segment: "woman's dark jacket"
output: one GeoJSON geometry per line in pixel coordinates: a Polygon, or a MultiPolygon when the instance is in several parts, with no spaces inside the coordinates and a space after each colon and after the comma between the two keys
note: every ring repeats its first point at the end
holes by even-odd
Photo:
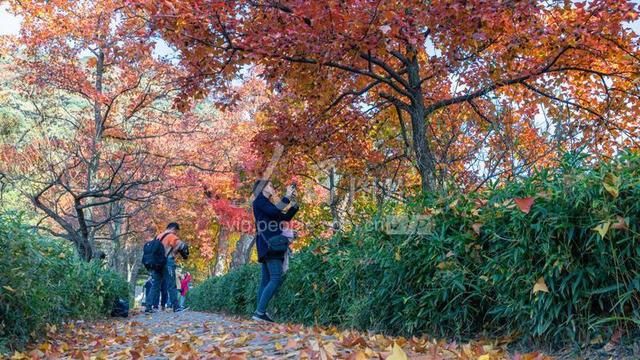
{"type": "MultiPolygon", "coordinates": [[[[269,254],[267,241],[270,237],[281,235],[282,231],[281,223],[292,219],[299,209],[297,205],[291,207],[284,213],[275,205],[261,193],[255,199],[252,204],[254,217],[256,226],[256,243],[259,262],[263,262],[268,259],[272,258],[283,259],[285,254],[269,254]]],[[[290,200],[285,196],[281,201],[285,204],[289,204],[290,200]]]]}

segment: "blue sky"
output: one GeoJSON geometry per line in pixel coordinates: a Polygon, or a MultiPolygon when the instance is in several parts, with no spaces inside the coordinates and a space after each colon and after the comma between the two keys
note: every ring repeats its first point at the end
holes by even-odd
{"type": "Polygon", "coordinates": [[[7,12],[7,5],[3,3],[0,7],[0,35],[15,34],[19,31],[20,27],[20,19],[12,15],[7,12]]]}
{"type": "MultiPolygon", "coordinates": [[[[1,4],[3,2],[0,0],[0,31],[0,35],[17,35],[20,29],[21,19],[9,13],[7,4],[1,4]]],[[[176,54],[171,49],[166,42],[158,38],[155,50],[156,55],[164,57],[165,56],[172,57],[176,54]]]]}

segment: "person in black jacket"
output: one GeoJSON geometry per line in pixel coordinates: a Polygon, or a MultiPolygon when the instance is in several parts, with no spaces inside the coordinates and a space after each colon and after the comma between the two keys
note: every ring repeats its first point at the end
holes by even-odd
{"type": "Polygon", "coordinates": [[[268,240],[282,234],[283,222],[290,221],[295,215],[298,210],[298,205],[291,201],[295,191],[295,185],[289,185],[283,198],[275,204],[270,200],[275,194],[272,184],[267,180],[257,180],[253,191],[255,198],[252,205],[256,228],[256,243],[258,254],[258,260],[262,265],[262,276],[257,299],[257,308],[252,318],[255,320],[273,322],[266,312],[267,305],[282,283],[282,271],[285,252],[270,252],[268,246],[268,240]]]}

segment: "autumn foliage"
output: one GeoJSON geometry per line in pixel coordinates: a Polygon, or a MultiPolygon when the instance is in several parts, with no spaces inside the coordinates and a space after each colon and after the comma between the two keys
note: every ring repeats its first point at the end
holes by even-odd
{"type": "Polygon", "coordinates": [[[293,249],[299,253],[276,307],[281,320],[331,324],[405,334],[429,333],[445,336],[470,336],[481,333],[549,340],[589,340],[638,312],[636,251],[637,183],[640,94],[640,39],[631,24],[639,19],[639,5],[632,0],[548,1],[425,0],[164,0],[46,1],[7,1],[7,11],[21,18],[20,33],[0,38],[0,201],[9,193],[17,210],[27,211],[30,229],[68,240],[86,262],[106,251],[108,264],[134,285],[139,276],[141,245],[174,220],[182,224],[180,236],[192,246],[192,257],[179,266],[194,271],[197,281],[242,268],[206,282],[190,298],[196,307],[245,314],[254,303],[255,268],[247,267],[255,239],[250,206],[251,187],[255,179],[268,176],[278,188],[296,181],[301,210],[293,224],[301,234],[293,249]],[[376,227],[387,215],[427,221],[425,233],[390,234],[376,227]]]}
{"type": "MultiPolygon", "coordinates": [[[[217,224],[223,224],[227,231],[239,232],[240,219],[247,219],[247,207],[242,205],[242,185],[238,179],[243,172],[250,173],[256,156],[250,145],[257,128],[253,116],[269,96],[263,82],[249,78],[232,89],[240,100],[225,110],[213,106],[211,102],[200,102],[181,112],[174,108],[183,72],[171,62],[170,56],[157,53],[157,39],[151,38],[144,19],[118,1],[76,3],[72,0],[49,3],[21,1],[11,3],[11,11],[24,19],[18,36],[4,38],[3,93],[1,99],[7,120],[0,143],[0,179],[35,211],[39,229],[71,241],[84,259],[89,260],[100,251],[107,251],[110,264],[134,280],[138,271],[141,244],[152,237],[170,221],[181,221],[189,231],[184,234],[206,261],[215,259],[217,235],[208,230],[217,224]]],[[[221,268],[226,269],[231,248],[225,244],[221,268]]]]}
{"type": "Polygon", "coordinates": [[[272,131],[263,133],[270,140],[290,146],[291,162],[303,157],[309,161],[334,160],[343,173],[371,171],[379,166],[387,170],[379,175],[389,177],[389,171],[397,167],[414,168],[420,176],[423,191],[433,191],[449,181],[474,185],[496,177],[506,178],[525,173],[533,167],[554,164],[560,152],[586,146],[595,154],[610,154],[623,147],[637,147],[637,90],[635,85],[639,67],[636,35],[624,25],[638,18],[637,8],[632,1],[606,0],[583,2],[399,1],[212,1],[183,0],[130,2],[144,11],[161,36],[181,51],[181,64],[191,74],[185,92],[200,98],[211,90],[227,91],[229,81],[245,66],[260,65],[267,82],[278,91],[282,102],[271,114],[272,131]]]}
{"type": "Polygon", "coordinates": [[[23,125],[15,127],[3,142],[1,178],[28,200],[42,217],[42,229],[71,240],[88,260],[107,238],[121,268],[135,262],[135,249],[168,221],[183,217],[189,240],[199,244],[205,260],[223,264],[215,272],[226,270],[235,239],[251,233],[237,224],[250,222],[246,200],[251,181],[275,161],[273,179],[287,181],[294,176],[301,184],[303,201],[314,207],[302,207],[307,234],[326,236],[392,203],[417,195],[453,188],[473,192],[493,182],[508,182],[541,167],[555,166],[564,152],[581,149],[596,158],[637,146],[637,81],[639,70],[637,36],[627,25],[638,17],[638,8],[630,1],[551,2],[421,1],[410,2],[366,1],[135,1],[116,0],[97,2],[11,2],[11,11],[24,18],[19,35],[2,42],[10,63],[3,69],[12,74],[5,85],[12,87],[2,100],[13,108],[23,125]]]}

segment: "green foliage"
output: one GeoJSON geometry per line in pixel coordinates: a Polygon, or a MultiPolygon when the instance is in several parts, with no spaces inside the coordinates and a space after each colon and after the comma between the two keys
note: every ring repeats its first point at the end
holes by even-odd
{"type": "Polygon", "coordinates": [[[94,318],[109,313],[116,298],[127,298],[128,290],[126,282],[116,273],[106,270],[97,262],[88,263],[81,260],[71,246],[66,242],[41,237],[24,225],[20,217],[14,214],[0,215],[0,285],[0,354],[8,349],[21,347],[29,340],[40,336],[45,325],[59,323],[67,319],[94,318]]]}
{"type": "Polygon", "coordinates": [[[190,290],[187,294],[187,300],[191,308],[198,310],[216,310],[223,311],[234,314],[249,314],[255,310],[254,308],[256,300],[259,268],[256,264],[244,266],[221,277],[216,277],[210,278],[198,286],[190,290]]]}
{"type": "MultiPolygon", "coordinates": [[[[422,224],[413,233],[389,234],[380,221],[363,225],[346,234],[340,234],[328,241],[316,241],[295,256],[283,287],[271,304],[273,315],[281,320],[323,325],[330,324],[408,335],[424,333],[444,337],[509,336],[558,344],[576,341],[585,342],[618,326],[636,327],[638,323],[640,279],[640,156],[627,153],[608,163],[593,165],[580,156],[567,156],[560,168],[541,171],[528,178],[480,193],[427,198],[409,209],[409,217],[422,224]],[[514,202],[516,198],[534,200],[530,211],[514,202]],[[549,291],[533,291],[534,285],[542,278],[549,291]]],[[[254,310],[259,268],[253,265],[207,281],[195,289],[189,298],[190,304],[198,309],[247,314],[254,310]]]]}

